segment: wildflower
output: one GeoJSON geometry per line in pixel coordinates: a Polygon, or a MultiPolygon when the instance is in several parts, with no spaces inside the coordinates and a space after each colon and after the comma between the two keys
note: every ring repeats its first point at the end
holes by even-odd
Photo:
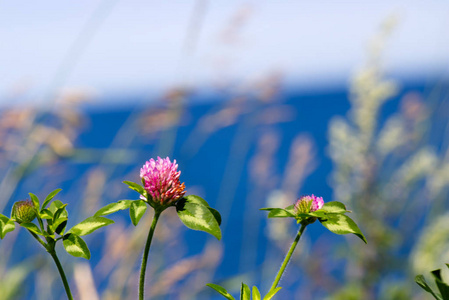
{"type": "Polygon", "coordinates": [[[14,203],[12,210],[12,215],[16,220],[19,223],[28,223],[32,221],[33,221],[36,216],[36,211],[33,202],[30,200],[25,200],[21,201],[18,201],[14,203]]]}
{"type": "Polygon", "coordinates": [[[172,163],[168,157],[164,159],[158,157],[157,160],[151,159],[145,163],[141,169],[140,174],[145,189],[148,194],[148,200],[164,206],[171,204],[183,197],[185,193],[185,184],[180,182],[179,176],[180,178],[181,171],[177,170],[178,166],[175,159],[172,163]]]}
{"type": "Polygon", "coordinates": [[[298,199],[294,207],[297,213],[306,213],[313,212],[322,208],[324,204],[324,201],[322,197],[316,197],[316,196],[312,194],[311,196],[307,195],[302,197],[298,199]]]}

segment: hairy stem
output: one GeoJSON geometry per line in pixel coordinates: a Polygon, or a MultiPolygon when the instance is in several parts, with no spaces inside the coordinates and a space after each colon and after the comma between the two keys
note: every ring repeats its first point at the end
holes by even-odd
{"type": "Polygon", "coordinates": [[[161,212],[155,210],[155,214],[149,231],[146,243],[142,261],[141,268],[139,286],[139,300],[144,300],[144,295],[145,275],[148,257],[149,252],[153,235],[161,212]]]}
{"type": "Polygon", "coordinates": [[[61,264],[59,260],[55,251],[53,250],[48,252],[50,253],[50,254],[54,260],[59,272],[61,278],[63,282],[66,293],[69,300],[73,300],[73,299],[69,285],[63,269],[61,264]]]}
{"type": "Polygon", "coordinates": [[[275,279],[270,289],[270,291],[274,290],[277,286],[287,266],[296,247],[299,241],[301,236],[307,225],[303,224],[301,224],[301,226],[297,234],[295,239],[290,248],[282,264],[280,269],[277,274],[275,279]]]}
{"type": "Polygon", "coordinates": [[[73,299],[69,285],[63,269],[61,264],[58,258],[54,248],[54,243],[47,244],[36,234],[28,230],[33,237],[43,246],[52,257],[57,267],[65,289],[67,296],[69,300],[73,300],[73,299]]]}

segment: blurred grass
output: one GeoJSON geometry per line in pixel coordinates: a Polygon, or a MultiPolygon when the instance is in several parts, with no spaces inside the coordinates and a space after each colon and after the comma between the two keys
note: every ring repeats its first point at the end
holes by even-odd
{"type": "MultiPolygon", "coordinates": [[[[289,105],[280,73],[274,72],[255,82],[220,84],[215,88],[229,100],[211,105],[200,117],[192,118],[187,106],[196,91],[185,83],[168,91],[154,105],[132,110],[105,148],[96,148],[81,143],[79,136],[92,129],[87,126],[89,117],[80,107],[90,98],[77,91],[58,97],[54,108],[43,110],[32,108],[2,109],[0,121],[0,211],[7,215],[13,201],[24,198],[31,191],[41,195],[61,185],[66,187],[59,197],[68,204],[72,219],[80,220],[108,202],[135,196],[120,182],[125,179],[138,180],[138,169],[149,157],[179,154],[190,168],[196,167],[186,162],[201,160],[206,164],[220,157],[226,159],[215,163],[223,166],[222,172],[203,174],[205,183],[220,182],[215,187],[191,186],[200,193],[212,190],[219,198],[211,200],[223,215],[224,244],[207,239],[203,244],[187,243],[184,229],[173,212],[165,214],[156,233],[149,264],[148,289],[152,299],[209,299],[217,296],[204,287],[207,282],[216,282],[237,290],[241,280],[267,289],[294,234],[294,225],[281,220],[267,220],[257,209],[266,206],[289,206],[305,189],[306,181],[325,159],[317,154],[316,138],[298,127],[292,138],[287,138],[282,125],[297,120],[296,106],[289,105]],[[225,134],[232,136],[230,143],[220,142],[220,153],[213,153],[211,161],[200,156],[210,143],[224,138],[225,134]],[[222,270],[229,261],[238,262],[232,274],[222,270]],[[240,222],[240,234],[234,234],[230,221],[240,222]],[[184,127],[191,128],[187,137],[179,134],[184,127]],[[243,216],[235,217],[236,207],[244,209],[243,216]],[[227,253],[228,248],[239,249],[227,253]]],[[[409,93],[394,100],[400,89],[396,83],[386,80],[382,70],[382,49],[394,24],[387,22],[373,40],[365,67],[351,81],[350,110],[346,116],[334,117],[329,124],[328,153],[334,164],[329,180],[336,200],[347,203],[370,243],[366,247],[354,239],[332,238],[315,230],[306,233],[282,282],[282,298],[328,299],[420,299],[421,295],[413,280],[414,275],[440,267],[449,254],[449,240],[446,233],[449,177],[448,116],[442,113],[447,106],[447,86],[438,85],[426,93],[409,93]],[[390,113],[385,115],[383,111],[388,102],[401,103],[390,113]]],[[[101,254],[88,262],[68,257],[63,258],[77,299],[135,299],[142,246],[151,218],[147,215],[138,227],[132,226],[124,213],[112,216],[117,223],[87,241],[92,251],[101,254]]],[[[5,299],[59,299],[63,296],[62,286],[54,273],[54,266],[40,257],[41,249],[26,237],[26,231],[10,234],[0,244],[0,295],[5,299]]],[[[198,27],[207,10],[207,1],[198,1],[185,46],[186,58],[193,52],[198,27]]],[[[229,46],[239,33],[239,28],[250,15],[248,8],[243,8],[224,31],[223,46],[229,46]]],[[[302,122],[323,122],[327,120],[306,120],[302,122]]],[[[320,178],[322,187],[328,178],[320,178]]]]}

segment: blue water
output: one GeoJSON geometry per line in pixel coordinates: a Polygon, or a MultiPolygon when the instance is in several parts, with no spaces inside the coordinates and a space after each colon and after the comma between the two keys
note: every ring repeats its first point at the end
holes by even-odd
{"type": "MultiPolygon", "coordinates": [[[[182,171],[181,179],[185,182],[187,187],[199,187],[211,206],[226,210],[223,221],[226,227],[223,233],[224,256],[215,275],[209,282],[218,282],[246,271],[258,273],[265,258],[264,254],[269,242],[264,234],[266,223],[265,212],[257,211],[245,211],[248,194],[252,191],[249,176],[249,162],[256,150],[255,142],[262,132],[273,129],[279,136],[281,141],[275,157],[276,163],[274,172],[282,174],[288,161],[291,142],[300,132],[308,136],[314,141],[317,161],[316,168],[312,174],[307,177],[301,189],[301,194],[318,194],[328,201],[332,200],[332,189],[328,183],[332,168],[332,163],[328,155],[328,133],[329,121],[336,116],[346,116],[350,107],[347,91],[342,90],[310,94],[306,94],[291,90],[284,93],[279,102],[268,104],[261,104],[255,100],[249,100],[250,111],[235,124],[213,133],[204,140],[198,137],[199,146],[196,152],[189,148],[193,132],[198,120],[211,111],[215,111],[225,104],[225,99],[196,99],[186,106],[179,126],[174,132],[170,129],[153,138],[146,136],[127,145],[126,133],[123,137],[123,143],[114,144],[114,139],[123,126],[130,126],[130,131],[139,129],[129,125],[145,111],[151,111],[152,107],[132,106],[112,109],[98,108],[86,110],[88,122],[76,142],[76,146],[99,150],[114,147],[130,149],[133,154],[128,160],[117,166],[112,164],[104,163],[105,168],[114,172],[113,178],[124,180],[137,180],[139,167],[147,160],[152,157],[169,155],[177,160],[182,171]],[[254,218],[254,223],[258,225],[251,234],[256,235],[258,253],[249,254],[256,257],[250,270],[240,270],[240,262],[242,242],[245,238],[242,228],[247,217],[254,218]],[[288,106],[295,116],[292,120],[271,125],[252,122],[261,112],[278,107],[280,104],[288,106]],[[229,178],[238,178],[235,186],[221,188],[226,170],[237,170],[229,178]],[[169,137],[173,133],[175,137],[174,147],[164,146],[167,141],[159,137],[169,137]],[[231,154],[233,147],[237,147],[242,154],[231,154]],[[135,173],[136,178],[124,178],[123,175],[135,173]],[[230,204],[218,203],[219,199],[230,204]]],[[[62,180],[60,185],[64,190],[70,209],[77,211],[76,202],[76,191],[80,184],[73,181],[87,172],[96,162],[74,162],[69,160],[63,163],[70,169],[72,180],[62,180]]],[[[206,233],[186,230],[183,239],[189,243],[185,256],[201,253],[209,237],[206,233]]],[[[399,96],[383,105],[380,118],[384,120],[399,108],[399,96]]],[[[338,239],[328,234],[322,226],[309,226],[308,231],[312,243],[324,234],[332,241],[338,239]]],[[[415,84],[401,88],[400,96],[410,91],[424,91],[426,86],[415,84]]],[[[89,244],[93,250],[101,246],[102,233],[98,233],[94,239],[89,239],[89,244]]],[[[92,251],[91,265],[95,266],[100,259],[101,252],[92,251]]],[[[25,259],[26,251],[17,251],[12,263],[25,259]]],[[[265,207],[265,198],[252,199],[256,208],[265,207]]],[[[31,184],[23,184],[16,196],[23,199],[23,190],[30,188],[31,184]]],[[[222,299],[212,293],[204,292],[203,299],[222,299]]],[[[260,274],[255,276],[255,281],[247,284],[256,284],[261,279],[260,274]]],[[[439,138],[429,137],[437,146],[439,138]]],[[[105,198],[104,203],[119,200],[105,198]]],[[[105,287],[105,282],[98,283],[100,289],[105,287]]],[[[38,170],[28,176],[38,176],[38,170]]],[[[131,191],[126,197],[136,197],[131,191]]],[[[162,104],[156,104],[154,108],[160,108],[162,104]]],[[[282,258],[283,254],[278,254],[277,259],[282,258]]],[[[35,250],[40,248],[36,245],[35,250]]]]}

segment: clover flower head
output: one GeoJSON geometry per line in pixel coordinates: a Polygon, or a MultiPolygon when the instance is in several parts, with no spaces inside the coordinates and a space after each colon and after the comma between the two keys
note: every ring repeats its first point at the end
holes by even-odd
{"type": "Polygon", "coordinates": [[[312,194],[311,196],[307,195],[302,197],[298,199],[294,207],[298,214],[299,213],[306,213],[313,212],[322,208],[324,204],[324,201],[322,197],[316,197],[316,196],[312,194]]]}
{"type": "MultiPolygon", "coordinates": [[[[164,159],[158,157],[157,160],[151,159],[144,164],[140,171],[140,176],[144,185],[144,187],[149,196],[149,200],[165,206],[170,204],[178,200],[184,196],[185,192],[185,184],[180,182],[179,176],[180,178],[181,171],[177,170],[178,166],[175,159],[172,163],[168,157],[164,159]]],[[[143,196],[140,197],[145,200],[143,196]]]]}
{"type": "Polygon", "coordinates": [[[13,206],[11,215],[15,218],[18,223],[27,223],[31,222],[35,219],[36,215],[36,211],[33,202],[30,200],[22,200],[24,201],[19,201],[15,202],[13,206]]]}

